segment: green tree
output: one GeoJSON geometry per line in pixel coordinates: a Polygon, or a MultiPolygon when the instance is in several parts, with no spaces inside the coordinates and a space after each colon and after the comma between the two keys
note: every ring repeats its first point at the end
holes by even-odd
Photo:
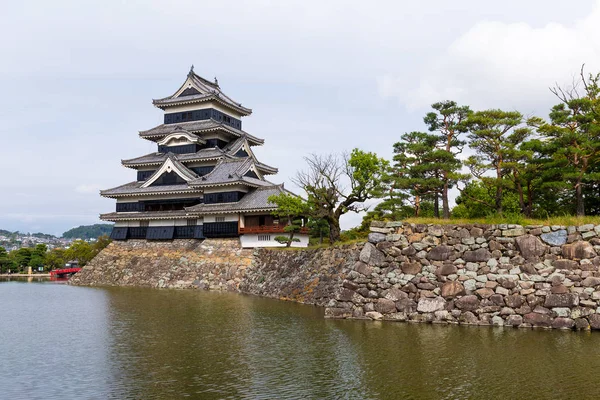
{"type": "Polygon", "coordinates": [[[302,227],[302,222],[301,218],[305,217],[308,213],[308,205],[302,198],[288,193],[279,193],[281,194],[269,196],[268,201],[271,203],[276,204],[278,208],[272,212],[274,216],[285,219],[287,223],[283,230],[290,235],[288,236],[278,236],[273,239],[282,244],[286,244],[286,247],[290,247],[292,242],[299,242],[299,239],[295,238],[294,234],[300,231],[302,227]]]}
{"type": "MultiPolygon", "coordinates": [[[[460,161],[448,152],[437,148],[438,136],[422,132],[410,132],[401,136],[401,141],[394,144],[394,151],[393,164],[390,175],[393,181],[392,186],[410,194],[414,208],[414,216],[419,218],[423,199],[432,199],[435,205],[440,190],[443,186],[443,171],[448,168],[449,163],[453,163],[460,167],[460,161]]],[[[434,213],[439,217],[439,209],[434,208],[434,213]]]]}
{"type": "Polygon", "coordinates": [[[483,203],[501,215],[503,211],[503,190],[511,183],[505,177],[510,171],[508,163],[511,156],[515,154],[515,149],[530,135],[531,131],[528,127],[522,126],[523,120],[522,114],[515,111],[509,112],[496,109],[474,112],[468,118],[466,122],[469,132],[470,146],[478,154],[468,158],[466,163],[474,177],[478,178],[486,187],[494,189],[495,193],[493,203],[483,203]],[[488,172],[492,172],[493,176],[484,175],[488,172]]]}
{"type": "Polygon", "coordinates": [[[585,216],[585,209],[584,186],[600,182],[600,173],[595,167],[600,157],[600,74],[585,76],[582,68],[579,84],[583,85],[583,93],[580,94],[577,84],[567,90],[559,87],[551,89],[561,102],[553,107],[549,116],[551,122],[543,122],[539,119],[531,121],[540,134],[548,139],[548,143],[552,150],[552,167],[561,171],[561,179],[555,184],[574,191],[576,216],[585,216]]]}
{"type": "Polygon", "coordinates": [[[311,211],[311,217],[324,219],[329,224],[329,237],[331,245],[340,239],[340,217],[350,211],[359,212],[367,209],[363,202],[375,197],[380,190],[382,177],[388,162],[373,153],[355,149],[349,154],[342,157],[332,154],[324,156],[314,155],[305,158],[308,165],[308,170],[298,172],[293,181],[307,193],[308,201],[311,211]]]}
{"type": "Polygon", "coordinates": [[[0,273],[6,273],[7,271],[13,267],[13,262],[10,258],[5,248],[0,246],[0,273]]]}
{"type": "MultiPolygon", "coordinates": [[[[485,185],[480,181],[473,181],[468,183],[456,198],[456,205],[452,210],[452,216],[455,218],[463,218],[468,219],[488,217],[494,215],[494,209],[486,205],[493,203],[495,199],[495,188],[485,185]]],[[[518,197],[515,192],[506,192],[502,199],[502,207],[506,215],[516,215],[520,214],[520,207],[518,197]]]]}
{"type": "Polygon", "coordinates": [[[37,244],[35,248],[31,251],[31,258],[28,264],[32,269],[36,270],[40,267],[42,267],[45,265],[45,261],[47,250],[47,246],[44,244],[37,244]]]}
{"type": "Polygon", "coordinates": [[[65,250],[60,248],[56,248],[49,251],[46,256],[46,266],[51,270],[63,268],[66,262],[65,254],[65,250]]]}
{"type": "Polygon", "coordinates": [[[319,218],[310,218],[306,226],[309,228],[309,235],[312,237],[319,238],[319,244],[323,244],[323,238],[329,235],[329,226],[326,220],[319,218]]]}
{"type": "Polygon", "coordinates": [[[458,106],[456,102],[449,100],[435,103],[431,106],[435,111],[430,112],[424,117],[424,121],[430,132],[438,132],[439,136],[438,146],[447,153],[443,159],[439,166],[442,174],[442,187],[441,191],[442,203],[442,216],[445,220],[450,218],[449,198],[448,191],[460,180],[465,178],[459,174],[461,164],[457,157],[461,152],[466,142],[459,137],[467,131],[466,121],[468,117],[472,112],[468,106],[458,106]]]}
{"type": "Polygon", "coordinates": [[[19,270],[23,270],[23,266],[24,267],[28,266],[30,261],[32,257],[32,249],[24,247],[10,253],[14,262],[14,263],[19,270]]]}
{"type": "Polygon", "coordinates": [[[92,246],[88,242],[81,240],[76,240],[71,243],[68,249],[66,249],[65,254],[67,261],[73,260],[77,260],[80,266],[84,266],[96,255],[92,246]]]}

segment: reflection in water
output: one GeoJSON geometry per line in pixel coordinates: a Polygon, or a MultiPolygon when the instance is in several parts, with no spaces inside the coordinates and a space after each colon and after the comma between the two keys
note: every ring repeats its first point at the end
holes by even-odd
{"type": "Polygon", "coordinates": [[[14,399],[170,399],[174,398],[225,399],[315,399],[330,398],[383,399],[540,398],[596,397],[595,370],[600,364],[600,335],[587,333],[353,321],[324,320],[321,308],[233,294],[127,288],[82,288],[53,284],[2,282],[0,286],[0,385],[2,397],[14,399]]]}

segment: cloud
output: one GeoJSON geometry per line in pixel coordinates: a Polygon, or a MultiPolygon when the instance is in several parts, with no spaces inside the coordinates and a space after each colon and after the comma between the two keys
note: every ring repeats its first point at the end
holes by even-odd
{"type": "Polygon", "coordinates": [[[378,78],[379,93],[382,97],[398,99],[401,105],[411,110],[419,110],[427,107],[434,102],[447,99],[453,99],[476,108],[497,108],[518,109],[526,114],[535,113],[546,115],[547,107],[556,102],[548,88],[556,84],[568,86],[584,62],[588,71],[596,72],[600,66],[600,1],[587,16],[571,24],[551,22],[539,27],[523,22],[480,21],[455,40],[438,56],[431,59],[423,66],[423,70],[418,79],[405,78],[402,74],[385,74],[378,78]]]}

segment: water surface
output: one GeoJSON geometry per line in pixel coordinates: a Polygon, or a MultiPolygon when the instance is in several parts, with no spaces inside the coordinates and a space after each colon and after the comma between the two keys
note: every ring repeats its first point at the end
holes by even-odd
{"type": "Polygon", "coordinates": [[[325,320],[321,308],[228,293],[127,288],[83,288],[45,281],[32,282],[0,281],[0,399],[168,399],[187,398],[210,399],[491,399],[521,398],[538,399],[596,398],[598,391],[596,374],[600,363],[600,334],[436,325],[325,320]]]}

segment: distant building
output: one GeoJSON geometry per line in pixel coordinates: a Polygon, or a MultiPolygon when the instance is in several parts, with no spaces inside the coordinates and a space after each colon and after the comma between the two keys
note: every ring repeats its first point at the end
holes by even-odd
{"type": "MultiPolygon", "coordinates": [[[[279,221],[270,214],[277,208],[267,198],[272,195],[287,192],[284,187],[267,181],[265,176],[277,173],[277,168],[258,162],[251,147],[262,145],[264,140],[243,131],[241,118],[250,115],[252,110],[241,105],[223,93],[216,79],[212,82],[195,74],[192,67],[183,85],[171,96],[153,101],[154,105],[164,111],[164,123],[151,129],[139,132],[139,137],[156,143],[157,151],[134,159],[122,160],[122,165],[137,170],[137,180],[111,189],[101,191],[102,196],[116,199],[116,211],[99,216],[102,220],[116,222],[110,237],[115,240],[139,239],[158,240],[239,237],[243,247],[280,246],[273,238],[283,234],[284,221],[279,221]]],[[[295,235],[300,241],[292,245],[304,247],[308,244],[307,230],[295,235]]]]}

